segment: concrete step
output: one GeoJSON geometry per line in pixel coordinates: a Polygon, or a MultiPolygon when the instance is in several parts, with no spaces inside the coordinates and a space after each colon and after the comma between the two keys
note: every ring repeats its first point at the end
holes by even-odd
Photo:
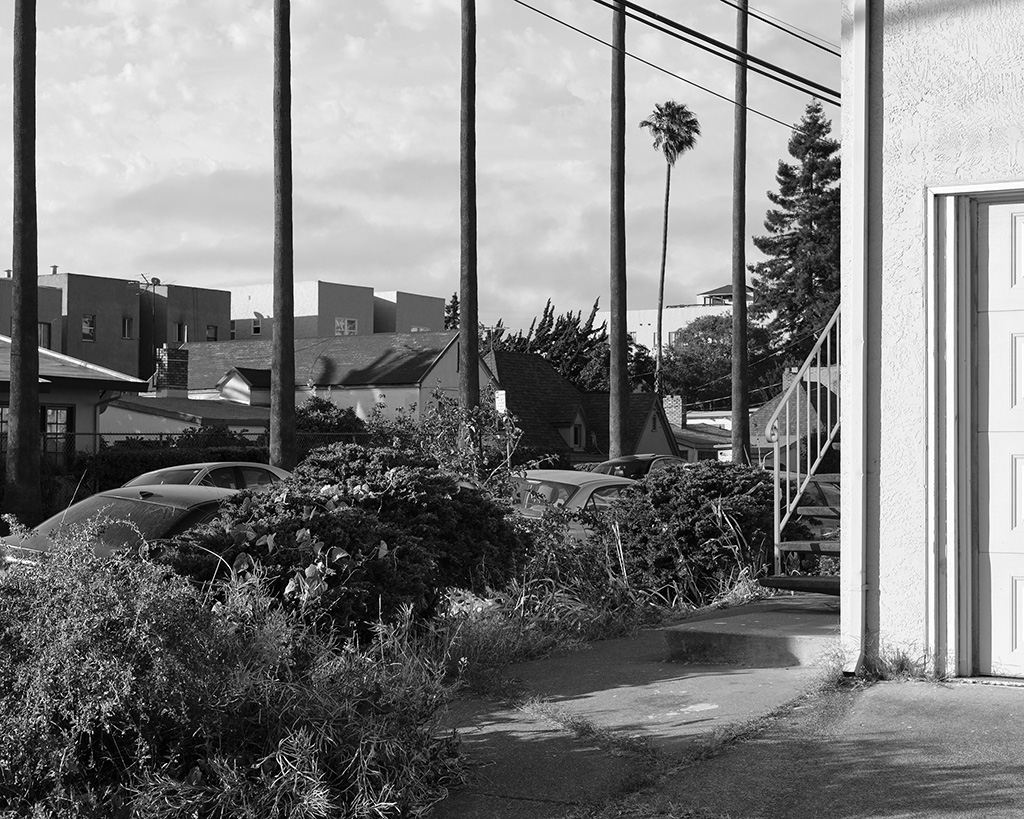
{"type": "Polygon", "coordinates": [[[756,668],[788,667],[818,664],[837,651],[839,628],[839,600],[827,595],[802,593],[782,596],[737,607],[723,609],[663,629],[666,641],[667,656],[670,661],[694,664],[726,664],[756,668]]]}
{"type": "Polygon", "coordinates": [[[841,542],[837,540],[799,540],[795,541],[784,541],[779,544],[780,551],[785,552],[801,552],[823,554],[833,554],[838,555],[841,551],[841,542]]]}
{"type": "Polygon", "coordinates": [[[762,587],[789,591],[811,592],[839,596],[840,592],[840,577],[834,576],[782,575],[762,578],[758,581],[762,587]]]}

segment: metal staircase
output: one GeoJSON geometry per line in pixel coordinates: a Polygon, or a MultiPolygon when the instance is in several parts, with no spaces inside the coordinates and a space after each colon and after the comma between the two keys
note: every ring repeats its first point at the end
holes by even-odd
{"type": "Polygon", "coordinates": [[[767,437],[774,447],[775,507],[774,536],[774,575],[761,580],[761,585],[773,588],[839,594],[839,577],[834,574],[821,574],[821,557],[839,558],[839,472],[824,472],[823,468],[839,445],[840,419],[840,311],[838,307],[801,367],[794,375],[767,425],[767,437]]]}

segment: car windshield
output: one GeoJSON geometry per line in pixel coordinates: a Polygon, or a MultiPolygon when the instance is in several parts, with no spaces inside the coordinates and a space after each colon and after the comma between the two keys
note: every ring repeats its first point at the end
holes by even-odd
{"type": "Polygon", "coordinates": [[[98,538],[99,543],[111,549],[136,546],[142,542],[166,537],[180,520],[190,514],[190,510],[178,508],[131,498],[120,498],[97,495],[87,499],[54,516],[36,527],[22,545],[31,548],[46,548],[62,528],[68,528],[84,524],[91,520],[103,521],[98,538]]]}
{"type": "Polygon", "coordinates": [[[520,500],[520,506],[527,511],[542,511],[548,507],[564,505],[580,488],[571,484],[547,480],[530,479],[524,483],[520,500]]]}
{"type": "Polygon", "coordinates": [[[167,469],[141,475],[127,482],[124,486],[141,485],[158,485],[175,484],[186,485],[191,483],[202,470],[201,468],[192,468],[188,469],[167,469]]]}
{"type": "Polygon", "coordinates": [[[635,479],[641,478],[645,476],[650,468],[652,462],[648,460],[629,460],[631,461],[613,462],[608,462],[601,464],[592,471],[597,473],[606,474],[618,477],[625,477],[635,479]]]}

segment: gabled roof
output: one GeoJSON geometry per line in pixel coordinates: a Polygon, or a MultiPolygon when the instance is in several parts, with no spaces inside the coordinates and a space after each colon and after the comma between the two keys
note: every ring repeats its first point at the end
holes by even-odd
{"type": "MultiPolygon", "coordinates": [[[[819,389],[812,387],[809,394],[804,384],[797,386],[797,397],[788,419],[789,435],[795,437],[803,437],[823,426],[818,409],[818,402],[822,403],[822,414],[827,416],[826,403],[832,403],[831,417],[838,418],[838,396],[824,385],[819,389]]],[[[780,392],[752,413],[750,419],[750,434],[751,442],[760,446],[771,445],[767,438],[767,425],[772,415],[783,399],[784,393],[780,392]]],[[[779,419],[780,435],[785,436],[787,420],[784,413],[779,419]]]]}
{"type": "MultiPolygon", "coordinates": [[[[624,431],[623,454],[631,454],[636,452],[646,423],[652,412],[658,412],[661,423],[668,429],[668,423],[656,395],[652,393],[631,393],[627,400],[627,425],[624,431]]],[[[609,452],[609,394],[604,392],[582,393],[583,404],[590,429],[596,433],[598,448],[603,452],[609,452]]],[[[668,440],[675,441],[670,431],[666,436],[668,440]]]]}
{"type": "Polygon", "coordinates": [[[565,452],[569,446],[558,430],[572,425],[581,411],[582,405],[580,392],[573,384],[560,375],[550,363],[540,355],[500,351],[487,353],[486,363],[498,381],[500,388],[506,391],[506,405],[509,412],[515,416],[523,433],[522,446],[543,449],[552,452],[565,452]]]}
{"type": "MultiPolygon", "coordinates": [[[[40,381],[44,383],[71,383],[78,386],[127,391],[140,391],[147,388],[147,382],[134,376],[116,371],[40,347],[38,356],[40,381]]],[[[11,337],[0,335],[0,383],[9,385],[11,377],[11,337]]]]}
{"type": "MultiPolygon", "coordinates": [[[[385,386],[421,384],[444,350],[457,339],[457,331],[400,334],[377,334],[295,339],[295,376],[297,385],[311,383],[320,386],[385,386]]],[[[213,389],[229,369],[265,371],[272,360],[272,339],[257,339],[216,342],[191,342],[183,345],[189,354],[189,390],[213,389]]]]}
{"type": "MultiPolygon", "coordinates": [[[[732,284],[728,284],[697,294],[699,296],[732,296],[733,288],[732,284]]],[[[746,285],[746,289],[748,294],[753,292],[753,287],[749,285],[746,285]]]]}
{"type": "Polygon", "coordinates": [[[271,369],[257,369],[245,367],[232,367],[230,372],[236,373],[248,383],[251,388],[258,389],[269,389],[271,386],[272,373],[271,369]]]}
{"type": "Polygon", "coordinates": [[[182,397],[160,397],[148,398],[136,396],[129,396],[116,399],[108,405],[134,412],[178,419],[198,426],[207,425],[230,425],[249,424],[255,427],[267,427],[269,423],[270,407],[253,407],[228,401],[190,399],[182,397]]]}
{"type": "Polygon", "coordinates": [[[684,427],[673,426],[672,429],[677,443],[700,450],[721,449],[731,449],[731,431],[713,424],[695,423],[697,424],[688,424],[684,427]]]}

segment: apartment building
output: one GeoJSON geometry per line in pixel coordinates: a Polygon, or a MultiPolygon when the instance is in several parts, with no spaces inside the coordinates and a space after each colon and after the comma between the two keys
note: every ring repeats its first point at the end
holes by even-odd
{"type": "MultiPolygon", "coordinates": [[[[62,347],[63,330],[62,311],[62,294],[59,289],[39,287],[38,292],[38,341],[40,348],[59,352],[62,347]]],[[[0,279],[0,335],[12,335],[13,327],[12,314],[13,292],[13,281],[9,276],[0,279]]]]}

